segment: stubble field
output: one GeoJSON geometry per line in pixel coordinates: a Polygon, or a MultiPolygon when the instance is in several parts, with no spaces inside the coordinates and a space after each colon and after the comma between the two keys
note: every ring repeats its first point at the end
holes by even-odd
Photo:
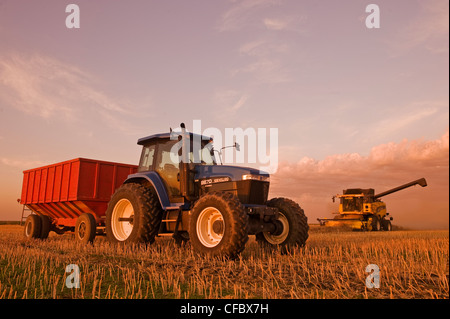
{"type": "Polygon", "coordinates": [[[109,244],[104,237],[97,237],[93,245],[82,245],[75,242],[71,234],[57,235],[52,232],[47,240],[26,240],[23,235],[23,227],[16,225],[0,225],[0,299],[61,298],[113,299],[120,298],[200,298],[236,298],[329,299],[344,298],[349,299],[372,298],[449,298],[448,271],[449,249],[449,231],[422,231],[358,232],[331,230],[312,225],[306,246],[284,253],[272,248],[262,247],[251,237],[239,259],[228,260],[195,256],[189,244],[178,247],[173,240],[159,237],[153,245],[117,246],[109,244]],[[370,263],[379,267],[380,288],[366,288],[366,268],[370,263]],[[71,264],[78,265],[80,288],[67,288],[66,277],[71,276],[65,267],[71,264]]]}

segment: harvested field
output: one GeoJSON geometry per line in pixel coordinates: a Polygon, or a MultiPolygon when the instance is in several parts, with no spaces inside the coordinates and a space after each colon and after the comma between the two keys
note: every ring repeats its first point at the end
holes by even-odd
{"type": "Polygon", "coordinates": [[[23,227],[16,225],[0,225],[0,299],[43,298],[85,298],[89,299],[132,298],[196,299],[223,298],[305,299],[422,298],[449,298],[448,273],[449,231],[424,231],[356,232],[341,230],[331,231],[312,225],[306,247],[293,249],[285,254],[270,248],[262,247],[251,237],[240,257],[235,260],[227,260],[198,257],[193,253],[189,244],[179,248],[172,239],[160,238],[152,245],[115,246],[108,243],[104,237],[97,237],[93,245],[81,245],[76,243],[71,234],[59,235],[51,233],[48,239],[27,241],[23,235],[23,227]],[[378,265],[380,274],[380,288],[366,288],[366,267],[370,264],[378,265]],[[67,288],[66,280],[70,273],[66,273],[66,266],[71,264],[78,265],[80,288],[67,288]]]}

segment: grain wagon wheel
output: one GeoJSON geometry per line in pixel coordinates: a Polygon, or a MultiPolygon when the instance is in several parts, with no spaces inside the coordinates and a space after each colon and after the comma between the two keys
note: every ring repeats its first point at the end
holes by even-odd
{"type": "Polygon", "coordinates": [[[75,237],[77,241],[84,244],[93,243],[96,233],[96,222],[95,218],[92,214],[86,213],[82,213],[77,219],[75,230],[75,237]]]}
{"type": "Polygon", "coordinates": [[[128,183],[121,186],[113,195],[108,205],[106,213],[106,234],[109,241],[113,242],[126,243],[130,242],[137,243],[152,243],[155,237],[158,233],[163,211],[158,198],[154,192],[153,188],[134,183],[128,183]]]}
{"type": "Polygon", "coordinates": [[[48,238],[49,233],[51,229],[51,221],[49,217],[45,215],[41,215],[40,218],[41,222],[41,226],[40,237],[38,238],[44,239],[48,238]]]}
{"type": "Polygon", "coordinates": [[[303,209],[295,202],[289,199],[283,198],[275,198],[268,201],[267,206],[277,208],[279,212],[278,225],[282,226],[282,231],[274,234],[267,232],[263,232],[256,234],[256,240],[260,243],[275,246],[280,246],[282,250],[287,250],[285,249],[291,246],[297,246],[302,247],[304,246],[309,235],[308,234],[309,226],[307,222],[307,218],[304,213],[303,209]]]}
{"type": "Polygon", "coordinates": [[[38,238],[40,238],[41,234],[41,220],[39,216],[34,214],[28,216],[25,222],[24,229],[24,234],[27,239],[38,238]]]}
{"type": "Polygon", "coordinates": [[[196,202],[191,212],[189,228],[189,235],[193,249],[198,253],[214,256],[221,256],[234,258],[243,250],[248,239],[248,216],[238,198],[234,195],[230,193],[212,192],[204,195],[196,202]]]}

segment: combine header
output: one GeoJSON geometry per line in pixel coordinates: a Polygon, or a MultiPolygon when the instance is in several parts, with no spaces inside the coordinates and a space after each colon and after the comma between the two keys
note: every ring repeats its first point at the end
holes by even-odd
{"type": "Polygon", "coordinates": [[[323,218],[317,218],[321,226],[334,226],[347,225],[356,230],[378,231],[383,230],[390,231],[392,227],[391,223],[392,217],[388,217],[389,214],[386,210],[386,204],[379,199],[382,197],[418,184],[423,187],[427,186],[426,178],[422,178],[375,195],[374,188],[366,189],[356,188],[343,190],[343,194],[334,196],[333,203],[336,197],[340,199],[339,212],[333,219],[323,218]]]}

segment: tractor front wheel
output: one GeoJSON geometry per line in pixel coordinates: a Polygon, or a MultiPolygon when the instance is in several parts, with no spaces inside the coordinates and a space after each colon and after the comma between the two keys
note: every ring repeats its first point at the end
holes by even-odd
{"type": "Polygon", "coordinates": [[[282,226],[281,232],[274,234],[267,232],[263,232],[256,234],[256,240],[261,243],[277,246],[280,246],[283,250],[291,246],[297,246],[302,247],[305,245],[308,235],[309,226],[307,223],[307,219],[302,208],[295,202],[289,199],[283,198],[273,198],[267,204],[267,206],[277,208],[279,211],[278,223],[282,226]]]}
{"type": "Polygon", "coordinates": [[[204,195],[196,202],[191,212],[189,228],[189,235],[193,249],[198,253],[214,256],[226,256],[234,258],[243,250],[248,239],[248,216],[238,198],[234,195],[230,193],[212,192],[204,195]]]}

